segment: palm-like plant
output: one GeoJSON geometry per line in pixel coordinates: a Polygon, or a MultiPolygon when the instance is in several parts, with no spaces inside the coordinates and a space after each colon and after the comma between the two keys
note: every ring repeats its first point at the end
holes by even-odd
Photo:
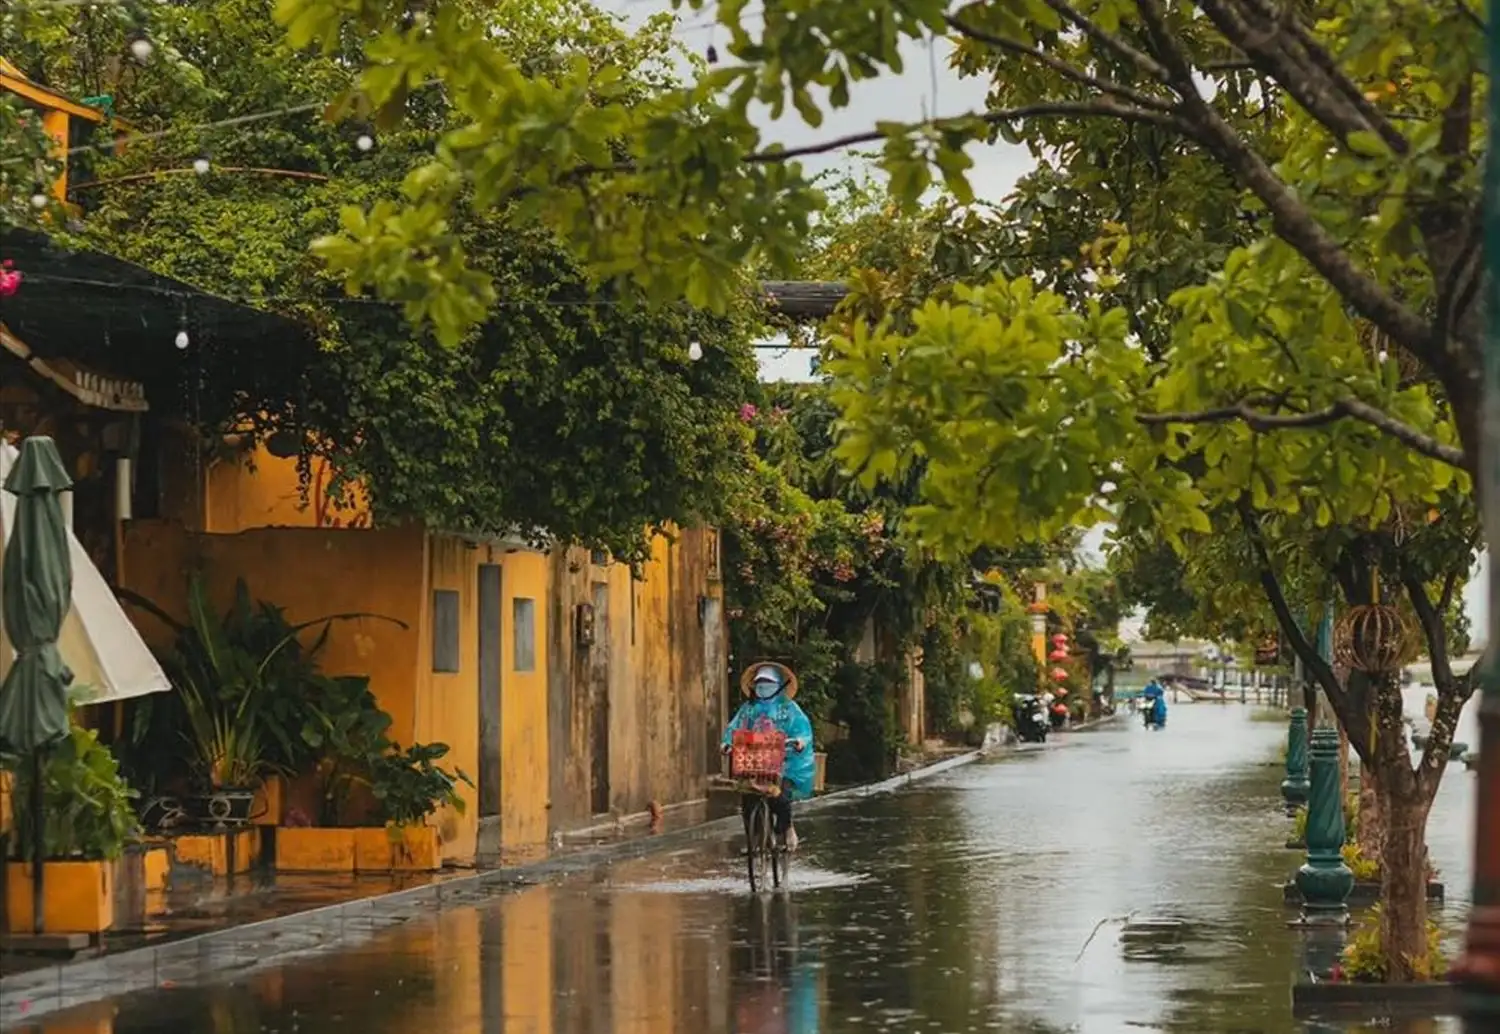
{"type": "Polygon", "coordinates": [[[189,626],[170,664],[187,720],[183,735],[191,746],[195,771],[214,789],[252,787],[268,769],[259,711],[266,694],[266,675],[279,652],[295,639],[295,631],[290,631],[261,656],[231,641],[222,622],[212,613],[201,578],[192,580],[188,595],[189,626]]]}

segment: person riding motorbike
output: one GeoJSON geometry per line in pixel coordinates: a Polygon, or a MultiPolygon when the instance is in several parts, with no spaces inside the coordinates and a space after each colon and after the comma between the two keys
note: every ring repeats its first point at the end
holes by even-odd
{"type": "MultiPolygon", "coordinates": [[[[791,670],[777,663],[762,663],[753,667],[753,676],[741,682],[746,699],[727,726],[720,743],[724,754],[731,753],[734,732],[738,730],[776,730],[787,736],[786,752],[781,775],[781,794],[769,799],[775,834],[789,851],[797,849],[798,837],[793,823],[792,802],[813,796],[815,761],[811,750],[812,730],[810,719],[794,700],[797,690],[797,681],[791,670]]],[[[757,799],[752,793],[742,796],[742,812],[747,822],[757,799]]]]}
{"type": "Polygon", "coordinates": [[[1158,680],[1153,677],[1142,691],[1142,696],[1146,704],[1146,710],[1145,721],[1148,726],[1154,725],[1158,728],[1164,728],[1167,714],[1167,707],[1164,688],[1158,680]]]}

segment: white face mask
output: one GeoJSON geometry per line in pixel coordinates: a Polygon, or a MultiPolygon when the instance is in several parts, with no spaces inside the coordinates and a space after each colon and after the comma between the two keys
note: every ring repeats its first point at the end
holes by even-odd
{"type": "Polygon", "coordinates": [[[756,683],[754,689],[756,696],[762,700],[767,700],[776,696],[779,691],[779,687],[772,683],[756,683]]]}

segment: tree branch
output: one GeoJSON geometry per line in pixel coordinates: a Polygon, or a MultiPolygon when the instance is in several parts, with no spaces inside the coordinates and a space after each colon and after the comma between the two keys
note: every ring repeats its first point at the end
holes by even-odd
{"type": "Polygon", "coordinates": [[[1440,688],[1454,680],[1448,648],[1444,616],[1433,604],[1420,577],[1408,565],[1400,561],[1400,552],[1397,551],[1400,578],[1410,600],[1427,644],[1434,684],[1440,688]]]}
{"type": "Polygon", "coordinates": [[[1368,757],[1367,732],[1349,720],[1348,699],[1331,665],[1320,656],[1293,615],[1273,565],[1253,509],[1247,498],[1242,494],[1236,503],[1242,525],[1255,553],[1261,585],[1284,633],[1304,667],[1321,687],[1349,735],[1351,743],[1363,760],[1368,757]]]}
{"type": "Polygon", "coordinates": [[[1014,40],[968,25],[951,15],[946,15],[945,22],[956,32],[965,37],[989,46],[1038,61],[1070,80],[1131,102],[1141,107],[1166,112],[1175,110],[1172,103],[1111,79],[1095,76],[1036,47],[1028,47],[1014,40]]]}
{"type": "Polygon", "coordinates": [[[1169,80],[1166,68],[1149,55],[1129,43],[1121,37],[1103,29],[1096,23],[1071,6],[1066,0],[1043,0],[1047,5],[1096,43],[1123,59],[1146,75],[1164,84],[1169,80]]]}
{"type": "Polygon", "coordinates": [[[1138,414],[1138,421],[1147,425],[1220,423],[1239,420],[1257,432],[1323,426],[1348,417],[1368,424],[1389,435],[1420,454],[1466,471],[1471,470],[1468,458],[1461,448],[1445,444],[1376,407],[1352,397],[1338,400],[1323,409],[1307,413],[1268,413],[1256,410],[1245,400],[1231,406],[1195,412],[1138,414]]]}
{"type": "Polygon", "coordinates": [[[1461,15],[1483,36],[1487,37],[1489,29],[1488,25],[1484,18],[1471,8],[1465,0],[1454,0],[1455,6],[1461,15]]]}
{"type": "MultiPolygon", "coordinates": [[[[1149,110],[1104,97],[1094,101],[1067,101],[1041,102],[1009,108],[918,122],[908,127],[959,128],[977,121],[992,126],[1031,118],[1050,117],[1101,117],[1152,123],[1193,137],[1192,128],[1184,120],[1165,111],[1149,110]]],[[[848,134],[815,143],[792,148],[774,148],[746,155],[741,161],[750,164],[774,163],[886,140],[891,134],[877,129],[848,134]]],[[[611,171],[635,171],[631,166],[611,171]]]]}
{"type": "Polygon", "coordinates": [[[1204,104],[1193,79],[1191,62],[1182,48],[1177,45],[1165,23],[1165,16],[1157,0],[1136,0],[1137,7],[1152,44],[1167,73],[1168,82],[1187,103],[1204,104]]]}
{"type": "Polygon", "coordinates": [[[1409,143],[1345,75],[1334,60],[1301,25],[1291,4],[1278,11],[1271,3],[1253,3],[1253,9],[1271,22],[1265,26],[1252,25],[1235,0],[1205,0],[1199,5],[1229,41],[1247,55],[1259,70],[1274,80],[1314,118],[1344,143],[1352,132],[1375,131],[1396,153],[1406,153],[1409,143]]]}
{"type": "Polygon", "coordinates": [[[1433,344],[1430,326],[1420,315],[1397,300],[1380,283],[1360,269],[1346,251],[1254,149],[1216,113],[1206,107],[1199,120],[1202,136],[1240,182],[1263,202],[1272,215],[1272,224],[1278,236],[1293,247],[1360,313],[1441,374],[1449,365],[1433,344]]]}

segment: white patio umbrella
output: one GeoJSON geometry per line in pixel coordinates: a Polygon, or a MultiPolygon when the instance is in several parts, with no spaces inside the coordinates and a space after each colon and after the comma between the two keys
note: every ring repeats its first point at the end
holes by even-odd
{"type": "MultiPolygon", "coordinates": [[[[69,696],[78,705],[117,701],[170,690],[169,680],[71,528],[68,533],[73,575],[72,605],[63,622],[58,644],[63,661],[75,673],[69,696]]],[[[15,523],[16,498],[8,493],[0,493],[0,554],[15,523]]],[[[14,661],[15,651],[0,623],[0,680],[7,674],[14,661]]],[[[0,483],[19,455],[16,447],[0,441],[0,483]]],[[[0,580],[6,575],[0,562],[0,580]]]]}

